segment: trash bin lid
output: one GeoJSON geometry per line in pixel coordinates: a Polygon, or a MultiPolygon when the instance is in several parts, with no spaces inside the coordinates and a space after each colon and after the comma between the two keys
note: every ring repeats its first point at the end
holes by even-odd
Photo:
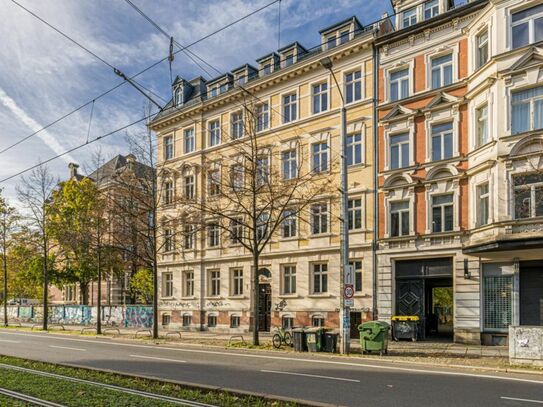
{"type": "Polygon", "coordinates": [[[378,330],[389,330],[391,326],[387,323],[383,321],[368,321],[363,323],[358,326],[359,331],[366,330],[373,330],[371,331],[378,330]]]}
{"type": "Polygon", "coordinates": [[[395,315],[397,316],[392,316],[391,319],[393,321],[419,321],[419,316],[415,315],[409,316],[405,316],[395,315]]]}

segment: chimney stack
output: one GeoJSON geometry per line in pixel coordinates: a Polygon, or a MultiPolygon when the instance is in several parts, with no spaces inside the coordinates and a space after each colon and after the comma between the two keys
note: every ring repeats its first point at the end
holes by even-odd
{"type": "Polygon", "coordinates": [[[75,163],[69,163],[68,168],[69,166],[70,179],[72,179],[77,178],[79,165],[75,163]]]}

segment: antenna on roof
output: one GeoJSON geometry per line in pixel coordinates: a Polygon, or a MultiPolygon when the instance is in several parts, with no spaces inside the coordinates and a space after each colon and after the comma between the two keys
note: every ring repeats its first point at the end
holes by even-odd
{"type": "Polygon", "coordinates": [[[278,49],[282,48],[281,47],[281,4],[282,0],[279,0],[278,5],[278,49]]]}
{"type": "Polygon", "coordinates": [[[169,63],[170,81],[170,85],[172,93],[172,101],[174,97],[174,93],[172,85],[173,84],[172,67],[172,63],[174,60],[174,49],[173,44],[174,46],[174,39],[172,35],[170,38],[170,42],[168,59],[169,63]]]}

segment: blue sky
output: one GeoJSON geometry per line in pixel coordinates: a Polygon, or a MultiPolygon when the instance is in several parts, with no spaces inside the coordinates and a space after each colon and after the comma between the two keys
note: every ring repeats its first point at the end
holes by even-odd
{"type": "MultiPolygon", "coordinates": [[[[111,69],[27,13],[9,0],[4,0],[0,9],[2,46],[0,50],[0,151],[121,82],[111,69]]],[[[64,32],[128,75],[132,75],[167,55],[170,42],[123,0],[32,0],[16,0],[21,4],[64,32]]],[[[188,44],[270,2],[272,0],[131,0],[181,44],[188,44]]],[[[296,40],[308,48],[319,43],[318,30],[355,14],[365,24],[378,20],[384,11],[390,12],[390,2],[386,0],[281,0],[281,46],[296,40]]],[[[254,64],[255,59],[278,48],[277,3],[264,11],[194,46],[191,50],[224,73],[247,62],[254,64]]],[[[91,105],[8,151],[0,155],[0,180],[84,142],[87,138],[91,105]]],[[[144,117],[146,99],[127,84],[95,102],[90,135],[91,139],[144,117]]],[[[51,172],[60,178],[67,177],[67,163],[75,161],[83,168],[97,148],[107,157],[128,153],[123,132],[49,163],[51,172]]],[[[162,63],[136,79],[167,100],[170,93],[168,63],[162,63]]],[[[210,78],[182,53],[178,53],[173,64],[173,74],[189,79],[199,75],[210,78]]],[[[16,178],[0,185],[7,197],[13,201],[15,196],[15,186],[21,179],[16,178]]],[[[135,126],[128,131],[137,132],[145,131],[142,126],[135,126]]]]}

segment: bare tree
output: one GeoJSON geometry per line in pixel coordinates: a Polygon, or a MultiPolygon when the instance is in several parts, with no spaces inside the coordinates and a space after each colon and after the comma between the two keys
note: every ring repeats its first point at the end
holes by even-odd
{"type": "Polygon", "coordinates": [[[35,230],[39,237],[42,255],[43,289],[43,329],[48,330],[48,274],[49,266],[48,261],[50,250],[50,244],[48,232],[47,211],[47,207],[58,182],[50,173],[49,168],[45,165],[40,165],[33,169],[28,177],[22,177],[22,183],[17,188],[17,194],[22,206],[27,210],[27,219],[31,227],[35,230]]]}
{"type": "Polygon", "coordinates": [[[4,283],[3,292],[4,314],[4,326],[8,326],[7,304],[8,298],[8,264],[7,253],[13,241],[13,235],[17,230],[19,219],[19,215],[15,208],[10,206],[4,197],[1,196],[2,191],[0,188],[0,249],[2,253],[3,273],[3,285],[4,283]]]}
{"type": "MultiPolygon", "coordinates": [[[[178,217],[207,230],[208,247],[228,239],[246,249],[252,256],[251,285],[251,327],[254,345],[259,345],[259,324],[258,320],[259,298],[259,278],[260,256],[270,242],[276,239],[282,228],[299,228],[299,223],[307,219],[306,210],[315,200],[329,198],[331,189],[330,163],[329,150],[309,166],[306,159],[307,149],[303,148],[306,139],[295,138],[287,143],[276,142],[271,134],[266,137],[258,137],[258,131],[268,119],[259,113],[257,104],[245,101],[237,125],[233,125],[229,140],[223,140],[225,147],[216,153],[211,153],[204,157],[202,172],[204,176],[207,192],[197,197],[180,197],[178,206],[183,213],[178,217]],[[217,233],[227,238],[221,240],[217,233]]],[[[168,176],[166,171],[159,175],[168,176]]]]}

